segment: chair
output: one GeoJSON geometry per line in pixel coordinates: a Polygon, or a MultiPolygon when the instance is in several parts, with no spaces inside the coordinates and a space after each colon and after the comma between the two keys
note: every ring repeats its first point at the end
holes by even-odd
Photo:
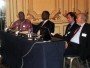
{"type": "Polygon", "coordinates": [[[78,61],[79,57],[77,56],[66,56],[68,57],[64,57],[64,63],[63,68],[66,68],[65,64],[66,65],[65,63],[67,58],[68,59],[70,60],[70,68],[72,68],[72,63],[74,59],[78,59],[77,60],[79,64],[79,59],[78,61]]]}
{"type": "MultiPolygon", "coordinates": [[[[65,64],[66,60],[66,58],[70,60],[70,67],[68,68],[72,68],[72,63],[74,59],[77,59],[78,63],[80,63],[79,60],[79,56],[66,56],[68,57],[64,57],[64,61],[63,68],[66,68],[65,64]]],[[[89,65],[89,63],[87,59],[85,60],[86,64],[86,68],[90,68],[89,65]]],[[[79,65],[79,67],[80,67],[80,66],[79,65]]]]}
{"type": "Polygon", "coordinates": [[[86,64],[87,68],[90,68],[89,65],[89,63],[87,59],[86,60],[86,64]]]}

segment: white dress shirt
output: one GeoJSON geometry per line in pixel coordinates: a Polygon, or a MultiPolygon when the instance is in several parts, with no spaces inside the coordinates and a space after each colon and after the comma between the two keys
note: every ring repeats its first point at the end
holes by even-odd
{"type": "Polygon", "coordinates": [[[68,32],[68,29],[69,31],[75,22],[73,22],[69,24],[71,26],[69,27],[68,28],[66,32],[65,36],[69,36],[67,35],[71,32],[68,32]]]}
{"type": "MultiPolygon", "coordinates": [[[[43,26],[48,20],[45,20],[41,26],[42,28],[43,26]]],[[[40,35],[40,29],[37,33],[37,35],[40,35]]]]}
{"type": "Polygon", "coordinates": [[[79,40],[80,36],[80,34],[85,23],[83,24],[82,24],[80,28],[77,32],[72,38],[70,41],[75,43],[80,44],[79,40]]]}
{"type": "Polygon", "coordinates": [[[75,22],[72,22],[71,24],[71,28],[72,27],[75,22]]]}

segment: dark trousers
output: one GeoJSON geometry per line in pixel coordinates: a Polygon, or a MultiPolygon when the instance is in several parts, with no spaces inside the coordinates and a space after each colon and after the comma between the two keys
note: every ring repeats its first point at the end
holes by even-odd
{"type": "Polygon", "coordinates": [[[70,42],[68,45],[68,47],[65,51],[64,56],[79,56],[79,51],[80,53],[79,49],[80,51],[80,45],[75,43],[70,42]]]}

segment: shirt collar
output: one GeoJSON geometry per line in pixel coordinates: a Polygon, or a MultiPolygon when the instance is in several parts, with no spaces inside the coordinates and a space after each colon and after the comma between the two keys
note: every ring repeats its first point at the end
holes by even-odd
{"type": "Polygon", "coordinates": [[[86,24],[84,23],[80,25],[82,27],[86,24]]]}
{"type": "Polygon", "coordinates": [[[72,22],[70,25],[72,26],[75,22],[72,22]]]}
{"type": "Polygon", "coordinates": [[[44,24],[45,23],[49,20],[44,20],[44,24]]]}

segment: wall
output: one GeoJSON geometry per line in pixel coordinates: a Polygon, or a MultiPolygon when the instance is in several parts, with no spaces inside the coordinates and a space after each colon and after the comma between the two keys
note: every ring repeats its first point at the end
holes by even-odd
{"type": "Polygon", "coordinates": [[[8,26],[14,21],[17,19],[17,15],[19,11],[24,11],[25,14],[27,18],[28,18],[32,19],[37,20],[41,18],[40,16],[43,10],[48,10],[49,11],[51,15],[50,18],[53,18],[56,13],[59,12],[60,9],[61,14],[64,15],[68,12],[70,11],[74,11],[78,13],[88,11],[86,12],[90,11],[89,6],[89,2],[88,1],[90,0],[6,0],[6,5],[7,3],[6,8],[7,8],[6,15],[6,19],[8,26]]]}
{"type": "MultiPolygon", "coordinates": [[[[70,11],[72,11],[77,13],[86,12],[84,13],[89,13],[90,11],[89,4],[90,6],[89,2],[90,4],[90,0],[6,0],[6,5],[7,3],[6,8],[7,8],[6,11],[7,9],[6,14],[6,21],[8,26],[10,26],[12,22],[14,22],[18,17],[17,15],[19,11],[23,11],[25,14],[26,18],[30,19],[32,23],[33,23],[35,24],[40,22],[41,20],[41,15],[42,11],[47,10],[50,12],[50,18],[54,23],[55,21],[56,26],[55,30],[60,30],[62,30],[60,29],[65,30],[61,28],[63,27],[59,27],[57,28],[58,25],[57,24],[61,25],[61,23],[63,24],[67,22],[67,20],[65,16],[67,12],[68,13],[70,11]]],[[[88,21],[90,22],[90,14],[88,15],[89,17],[88,21]]],[[[62,34],[65,32],[60,31],[59,33],[61,32],[62,34]]],[[[57,34],[58,31],[56,31],[57,34]]]]}

